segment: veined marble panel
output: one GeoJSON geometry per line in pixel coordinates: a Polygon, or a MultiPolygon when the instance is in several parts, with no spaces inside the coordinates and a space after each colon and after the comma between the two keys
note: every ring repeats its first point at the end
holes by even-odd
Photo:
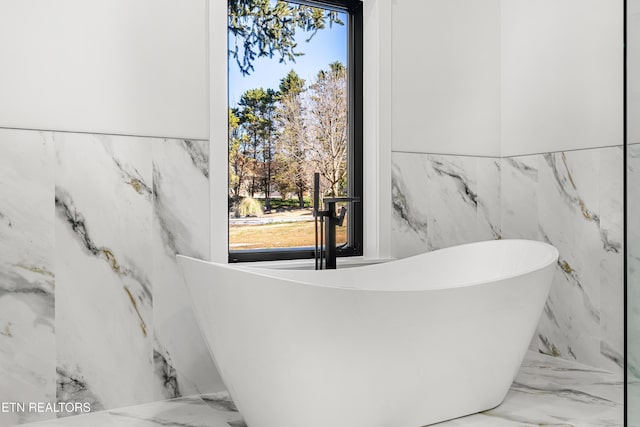
{"type": "Polygon", "coordinates": [[[391,224],[392,238],[392,252],[393,256],[401,258],[429,251],[428,240],[428,232],[429,202],[427,194],[428,177],[427,179],[428,161],[427,154],[401,153],[392,153],[392,220],[391,224]]]}
{"type": "Polygon", "coordinates": [[[624,369],[624,310],[620,308],[624,306],[624,253],[623,249],[624,239],[623,221],[624,215],[624,181],[623,146],[600,149],[600,171],[598,195],[600,207],[600,229],[602,258],[600,266],[600,308],[601,312],[600,333],[601,338],[600,351],[605,363],[598,365],[613,371],[620,372],[624,369]]]}
{"type": "Polygon", "coordinates": [[[559,267],[556,272],[544,315],[541,320],[538,330],[540,350],[546,353],[576,360],[596,366],[600,361],[600,265],[601,257],[598,250],[600,240],[599,227],[599,206],[597,202],[599,159],[596,149],[563,153],[554,153],[541,155],[539,174],[538,211],[541,238],[556,247],[560,252],[559,267]]]}
{"type": "Polygon", "coordinates": [[[502,183],[501,179],[502,173],[502,160],[497,158],[476,158],[476,168],[478,192],[477,218],[479,235],[477,236],[479,240],[486,240],[499,239],[503,238],[502,221],[502,183]]]}
{"type": "Polygon", "coordinates": [[[539,236],[538,227],[538,205],[537,201],[539,160],[539,156],[523,156],[519,157],[507,158],[502,159],[502,172],[501,176],[502,188],[502,230],[504,238],[524,238],[538,240],[539,236]]]}
{"type": "MultiPolygon", "coordinates": [[[[628,182],[627,191],[627,209],[628,215],[627,227],[628,295],[627,304],[628,326],[628,362],[629,374],[640,380],[640,222],[638,218],[640,214],[640,144],[628,145],[627,160],[627,178],[628,182]]],[[[635,412],[640,426],[640,409],[635,412]]],[[[640,402],[640,397],[635,402],[640,402]]]]}
{"type": "Polygon", "coordinates": [[[478,193],[476,171],[476,157],[433,155],[429,154],[428,158],[427,181],[426,187],[429,206],[428,229],[429,229],[428,238],[429,249],[439,249],[480,240],[477,217],[478,211],[478,193]]]}
{"type": "Polygon", "coordinates": [[[428,251],[477,241],[502,238],[500,201],[501,197],[500,168],[500,159],[427,154],[401,153],[392,153],[392,198],[393,202],[392,225],[392,254],[396,257],[404,257],[428,251]]]}
{"type": "Polygon", "coordinates": [[[153,191],[154,197],[153,220],[153,246],[154,324],[155,337],[154,346],[155,383],[154,392],[156,398],[170,398],[216,391],[224,388],[199,331],[192,309],[192,305],[179,268],[175,255],[180,254],[202,259],[209,259],[209,141],[171,140],[155,140],[153,144],[153,191]]]}
{"type": "Polygon", "coordinates": [[[541,237],[556,246],[560,252],[560,260],[545,313],[539,327],[540,349],[567,358],[574,358],[580,362],[620,372],[623,364],[623,339],[620,335],[623,326],[622,319],[618,312],[623,299],[621,214],[622,210],[622,150],[618,147],[607,148],[548,154],[542,156],[540,173],[539,202],[539,222],[541,237]]]}
{"type": "MultiPolygon", "coordinates": [[[[54,193],[53,144],[50,133],[0,129],[0,402],[46,402],[55,403],[55,354],[53,239],[53,211],[54,193]]],[[[35,420],[50,418],[52,414],[17,413],[0,413],[0,426],[4,427],[35,420]]]]}
{"type": "Polygon", "coordinates": [[[502,193],[503,231],[506,238],[526,238],[547,241],[559,249],[560,258],[549,297],[533,345],[541,352],[620,372],[623,364],[622,312],[620,308],[623,300],[622,260],[622,147],[610,147],[598,149],[544,154],[503,159],[502,193]]]}
{"type": "MultiPolygon", "coordinates": [[[[175,259],[176,252],[206,259],[209,255],[209,213],[208,142],[32,131],[0,130],[0,385],[0,401],[21,402],[88,402],[94,410],[141,403],[160,398],[215,391],[224,388],[193,318],[190,301],[175,259]]],[[[47,414],[0,414],[0,427],[54,416],[47,414]]]]}
{"type": "MultiPolygon", "coordinates": [[[[623,305],[622,210],[622,147],[603,148],[498,159],[422,154],[392,153],[393,218],[392,254],[401,257],[449,246],[495,238],[522,238],[546,241],[559,248],[560,258],[551,292],[532,347],[542,352],[619,372],[623,364],[623,305]]],[[[640,260],[629,267],[640,272],[640,260]]],[[[640,321],[640,307],[636,310],[640,321]]]]}
{"type": "Polygon", "coordinates": [[[152,380],[153,372],[152,350],[153,344],[151,270],[152,192],[151,139],[127,137],[55,133],[56,170],[55,202],[57,382],[57,401],[72,401],[91,402],[92,410],[125,406],[153,400],[152,380]]]}

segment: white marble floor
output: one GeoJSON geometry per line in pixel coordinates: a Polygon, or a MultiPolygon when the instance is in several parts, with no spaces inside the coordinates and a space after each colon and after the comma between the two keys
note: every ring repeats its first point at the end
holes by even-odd
{"type": "MultiPolygon", "coordinates": [[[[529,352],[513,385],[504,402],[496,408],[477,414],[437,424],[443,427],[468,427],[563,426],[568,427],[623,426],[623,381],[621,376],[575,363],[529,352]]],[[[148,427],[169,426],[192,427],[240,427],[247,426],[226,393],[189,397],[100,412],[24,425],[36,427],[78,427],[82,426],[107,427],[148,427]]]]}

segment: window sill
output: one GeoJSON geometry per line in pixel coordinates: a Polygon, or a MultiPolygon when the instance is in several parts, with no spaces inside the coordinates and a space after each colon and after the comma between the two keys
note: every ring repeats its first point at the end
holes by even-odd
{"type": "MultiPolygon", "coordinates": [[[[243,268],[250,268],[283,269],[292,270],[296,269],[305,270],[311,270],[315,268],[315,263],[313,259],[305,259],[301,260],[268,261],[261,261],[242,264],[243,268]]],[[[345,257],[336,259],[338,268],[345,268],[370,265],[382,263],[394,260],[394,258],[368,258],[361,256],[357,256],[353,257],[345,257]]]]}

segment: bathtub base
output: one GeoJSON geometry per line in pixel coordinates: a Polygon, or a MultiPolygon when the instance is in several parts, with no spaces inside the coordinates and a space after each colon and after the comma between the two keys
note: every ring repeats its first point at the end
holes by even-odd
{"type": "Polygon", "coordinates": [[[373,266],[316,272],[258,271],[179,257],[201,330],[232,398],[250,427],[419,427],[491,409],[501,404],[519,369],[545,303],[557,258],[557,250],[540,242],[500,241],[467,245],[373,266]]]}

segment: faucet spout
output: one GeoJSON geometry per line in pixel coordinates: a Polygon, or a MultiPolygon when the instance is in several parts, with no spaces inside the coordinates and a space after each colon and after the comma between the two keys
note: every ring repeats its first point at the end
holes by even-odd
{"type": "Polygon", "coordinates": [[[323,211],[318,208],[320,202],[319,177],[319,173],[314,173],[314,206],[313,210],[315,221],[316,236],[315,259],[315,270],[323,269],[323,259],[325,269],[336,269],[337,259],[336,234],[336,227],[343,225],[344,219],[347,211],[346,207],[342,206],[339,215],[336,214],[336,203],[353,203],[360,202],[360,197],[343,197],[323,198],[324,207],[323,211]],[[320,232],[318,235],[318,222],[320,225],[320,232]],[[325,244],[323,246],[323,239],[325,244]]]}

